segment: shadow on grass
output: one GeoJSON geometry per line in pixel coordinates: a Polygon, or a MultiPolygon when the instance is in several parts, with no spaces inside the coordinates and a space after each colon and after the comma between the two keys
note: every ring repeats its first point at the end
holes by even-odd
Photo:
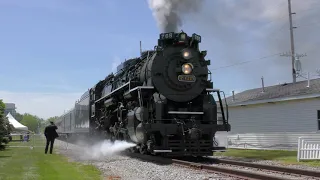
{"type": "Polygon", "coordinates": [[[6,149],[6,145],[2,145],[4,144],[0,145],[0,151],[4,151],[6,149]]]}
{"type": "Polygon", "coordinates": [[[13,156],[5,156],[7,155],[1,156],[0,154],[0,159],[3,158],[9,158],[13,156]]]}

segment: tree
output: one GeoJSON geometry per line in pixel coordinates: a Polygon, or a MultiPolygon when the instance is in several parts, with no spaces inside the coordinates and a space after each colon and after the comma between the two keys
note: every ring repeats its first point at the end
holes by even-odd
{"type": "Polygon", "coordinates": [[[23,116],[23,117],[20,123],[28,127],[29,130],[33,132],[38,132],[38,127],[39,129],[41,119],[38,117],[37,116],[26,113],[23,116]]]}
{"type": "Polygon", "coordinates": [[[5,147],[1,144],[4,142],[7,143],[8,141],[9,140],[4,137],[8,135],[9,135],[9,134],[13,129],[12,125],[9,122],[7,118],[7,116],[6,118],[4,114],[5,106],[5,105],[1,99],[0,100],[0,149],[2,149],[5,147]]]}
{"type": "Polygon", "coordinates": [[[23,118],[23,114],[21,114],[17,112],[15,116],[15,119],[19,122],[21,122],[23,118]]]}
{"type": "Polygon", "coordinates": [[[43,121],[41,121],[40,126],[40,132],[43,132],[46,126],[47,126],[51,123],[49,123],[50,121],[55,122],[56,122],[56,121],[58,118],[58,116],[53,116],[55,117],[51,117],[43,121]]]}
{"type": "Polygon", "coordinates": [[[29,130],[36,133],[40,133],[43,132],[44,128],[48,125],[49,125],[49,121],[51,121],[55,122],[58,117],[58,116],[51,117],[45,120],[34,115],[27,113],[22,114],[18,113],[16,113],[16,119],[22,124],[28,127],[29,130]]]}
{"type": "Polygon", "coordinates": [[[58,116],[53,116],[55,117],[51,117],[46,120],[46,121],[51,122],[49,121],[55,122],[58,118],[58,116]]]}

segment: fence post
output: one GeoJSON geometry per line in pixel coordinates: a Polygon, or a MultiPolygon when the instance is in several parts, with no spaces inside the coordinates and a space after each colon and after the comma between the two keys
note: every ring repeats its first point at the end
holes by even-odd
{"type": "Polygon", "coordinates": [[[300,157],[301,149],[301,137],[299,137],[298,140],[298,147],[297,151],[298,149],[297,154],[297,161],[300,162],[300,159],[301,155],[300,157]]]}
{"type": "Polygon", "coordinates": [[[35,146],[35,134],[33,133],[29,135],[29,139],[27,140],[30,140],[30,135],[32,139],[31,142],[32,140],[31,144],[31,147],[29,148],[33,150],[35,146]]]}
{"type": "Polygon", "coordinates": [[[68,150],[68,135],[66,135],[66,150],[68,150]]]}
{"type": "Polygon", "coordinates": [[[226,145],[225,143],[226,150],[228,148],[229,144],[228,145],[229,141],[228,137],[226,137],[226,145]]]}

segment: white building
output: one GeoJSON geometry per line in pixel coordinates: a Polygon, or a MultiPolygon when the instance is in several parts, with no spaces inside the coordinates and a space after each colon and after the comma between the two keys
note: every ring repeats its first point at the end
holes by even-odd
{"type": "Polygon", "coordinates": [[[248,90],[234,95],[226,99],[229,107],[229,122],[231,125],[231,132],[228,133],[228,144],[232,147],[236,147],[241,148],[245,147],[250,148],[261,148],[286,149],[298,146],[297,145],[298,137],[303,136],[320,136],[317,132],[320,130],[320,79],[314,79],[309,81],[301,81],[294,84],[290,83],[248,90]]]}
{"type": "Polygon", "coordinates": [[[5,116],[9,113],[13,116],[15,117],[16,115],[16,108],[14,103],[5,103],[5,112],[4,110],[5,116]]]}

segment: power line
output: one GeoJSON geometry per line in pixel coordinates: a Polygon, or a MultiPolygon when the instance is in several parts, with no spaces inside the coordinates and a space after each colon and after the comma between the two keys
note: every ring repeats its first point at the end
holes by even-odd
{"type": "MultiPolygon", "coordinates": [[[[254,61],[261,60],[271,57],[276,56],[281,54],[282,53],[277,53],[275,54],[274,54],[267,56],[256,59],[251,60],[247,61],[241,62],[234,64],[226,66],[224,66],[217,68],[211,69],[211,71],[227,68],[244,64],[254,61]]],[[[291,12],[291,0],[288,0],[289,19],[290,26],[290,30],[292,30],[294,29],[292,28],[297,28],[292,26],[292,14],[296,14],[291,12]]],[[[269,34],[268,32],[267,34],[269,38],[271,36],[269,35],[275,34],[275,33],[280,31],[284,29],[288,22],[287,22],[283,24],[284,25],[280,27],[282,28],[277,29],[269,34]]],[[[293,38],[292,36],[291,40],[293,48],[290,49],[293,49],[293,53],[294,51],[294,43],[293,38]]],[[[266,25],[271,23],[275,21],[276,20],[272,20],[265,24],[266,25]]],[[[242,43],[240,44],[245,44],[254,40],[250,40],[242,43]]],[[[295,57],[293,57],[293,62],[292,67],[293,65],[293,71],[294,69],[294,61],[295,57]]],[[[279,18],[277,19],[281,19],[285,17],[286,17],[286,15],[279,18]]],[[[306,11],[309,9],[300,11],[301,12],[306,11]]],[[[277,4],[279,5],[283,3],[284,2],[277,4]]],[[[293,35],[293,30],[292,32],[291,34],[293,35]]],[[[308,8],[311,9],[313,8],[308,8]]],[[[294,71],[292,72],[295,73],[294,71]]],[[[295,82],[295,77],[294,80],[295,82]]],[[[258,27],[257,29],[259,29],[258,27]]],[[[237,42],[236,44],[238,44],[237,42]]]]}
{"type": "Polygon", "coordinates": [[[240,65],[248,63],[255,61],[257,61],[261,60],[275,56],[277,56],[281,54],[282,53],[277,53],[275,54],[274,54],[266,56],[259,58],[246,61],[240,62],[235,64],[224,66],[218,68],[212,69],[209,71],[213,71],[215,70],[227,68],[240,65]]]}
{"type": "MultiPolygon", "coordinates": [[[[278,53],[274,54],[266,56],[263,57],[250,60],[237,63],[230,65],[218,67],[219,68],[210,69],[210,71],[214,71],[216,70],[223,69],[236,66],[252,62],[266,59],[267,58],[273,57],[276,56],[283,54],[281,53],[278,53]]],[[[309,53],[315,51],[319,49],[318,46],[320,43],[316,43],[315,45],[314,43],[314,48],[310,50],[306,51],[307,52],[309,53]]]]}

